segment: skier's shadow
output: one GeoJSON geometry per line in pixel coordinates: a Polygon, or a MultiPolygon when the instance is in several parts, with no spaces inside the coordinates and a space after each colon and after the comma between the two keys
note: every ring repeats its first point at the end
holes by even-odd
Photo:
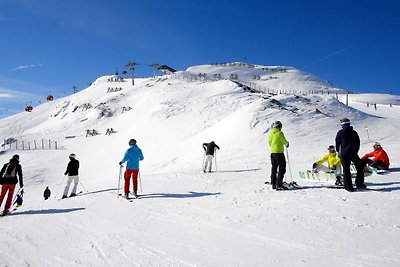
{"type": "Polygon", "coordinates": [[[221,194],[220,192],[214,193],[205,193],[195,192],[189,191],[188,193],[184,193],[180,194],[176,193],[158,193],[144,194],[139,196],[139,198],[143,199],[146,198],[195,198],[199,197],[212,196],[221,194]]]}
{"type": "Polygon", "coordinates": [[[78,211],[85,210],[85,208],[71,208],[67,209],[53,209],[35,210],[31,210],[19,212],[14,212],[11,214],[12,216],[21,215],[32,215],[49,214],[53,214],[68,213],[78,211]]]}
{"type": "Polygon", "coordinates": [[[224,170],[218,171],[219,173],[228,172],[240,173],[241,172],[248,172],[262,170],[259,168],[255,168],[251,169],[247,169],[231,170],[224,170]]]}

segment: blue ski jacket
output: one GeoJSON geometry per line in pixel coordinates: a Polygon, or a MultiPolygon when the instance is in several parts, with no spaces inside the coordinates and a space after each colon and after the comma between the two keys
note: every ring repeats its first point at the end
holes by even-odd
{"type": "Polygon", "coordinates": [[[139,168],[139,161],[143,160],[144,158],[141,149],[136,145],[132,145],[125,153],[124,157],[120,162],[120,164],[124,164],[122,163],[127,162],[127,164],[126,168],[130,170],[138,170],[139,168]]]}

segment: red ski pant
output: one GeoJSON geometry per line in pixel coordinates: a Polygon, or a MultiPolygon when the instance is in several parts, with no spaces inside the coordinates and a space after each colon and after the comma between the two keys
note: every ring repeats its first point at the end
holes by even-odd
{"type": "Polygon", "coordinates": [[[132,176],[133,187],[133,191],[136,195],[137,191],[138,177],[139,170],[134,170],[126,169],[124,177],[125,181],[124,188],[124,192],[126,195],[129,191],[130,183],[130,179],[132,176]]]}
{"type": "Polygon", "coordinates": [[[1,189],[0,198],[0,205],[1,207],[4,198],[8,191],[8,196],[6,202],[4,210],[8,210],[11,207],[12,201],[13,196],[16,185],[17,184],[3,184],[1,189]]]}

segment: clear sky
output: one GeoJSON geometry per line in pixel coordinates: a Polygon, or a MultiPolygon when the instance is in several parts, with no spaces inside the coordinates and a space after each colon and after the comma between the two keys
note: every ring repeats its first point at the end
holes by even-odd
{"type": "Polygon", "coordinates": [[[400,52],[400,1],[394,0],[371,1],[367,0],[328,1],[320,0],[206,0],[199,1],[181,0],[156,1],[151,0],[0,0],[0,118],[22,110],[28,104],[36,105],[48,95],[61,96],[72,93],[72,86],[83,88],[100,76],[114,74],[116,66],[121,71],[129,59],[141,64],[136,69],[136,76],[152,76],[151,63],[166,64],[178,70],[183,70],[190,66],[218,62],[242,61],[264,65],[287,65],[315,74],[339,87],[356,92],[368,92],[400,94],[400,77],[399,72],[400,52]]]}

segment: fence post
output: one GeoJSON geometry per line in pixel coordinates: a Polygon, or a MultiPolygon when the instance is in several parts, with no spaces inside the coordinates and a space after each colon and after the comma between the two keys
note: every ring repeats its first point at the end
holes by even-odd
{"type": "Polygon", "coordinates": [[[42,138],[42,149],[44,149],[44,140],[42,138]]]}
{"type": "Polygon", "coordinates": [[[35,151],[37,149],[36,140],[34,140],[35,151]]]}
{"type": "Polygon", "coordinates": [[[57,151],[57,141],[55,141],[55,148],[57,151]]]}
{"type": "Polygon", "coordinates": [[[28,140],[28,150],[30,150],[30,142],[28,140]]]}
{"type": "Polygon", "coordinates": [[[22,150],[24,150],[24,141],[22,141],[22,150]]]}
{"type": "Polygon", "coordinates": [[[49,138],[49,151],[51,148],[51,140],[49,138]]]}

